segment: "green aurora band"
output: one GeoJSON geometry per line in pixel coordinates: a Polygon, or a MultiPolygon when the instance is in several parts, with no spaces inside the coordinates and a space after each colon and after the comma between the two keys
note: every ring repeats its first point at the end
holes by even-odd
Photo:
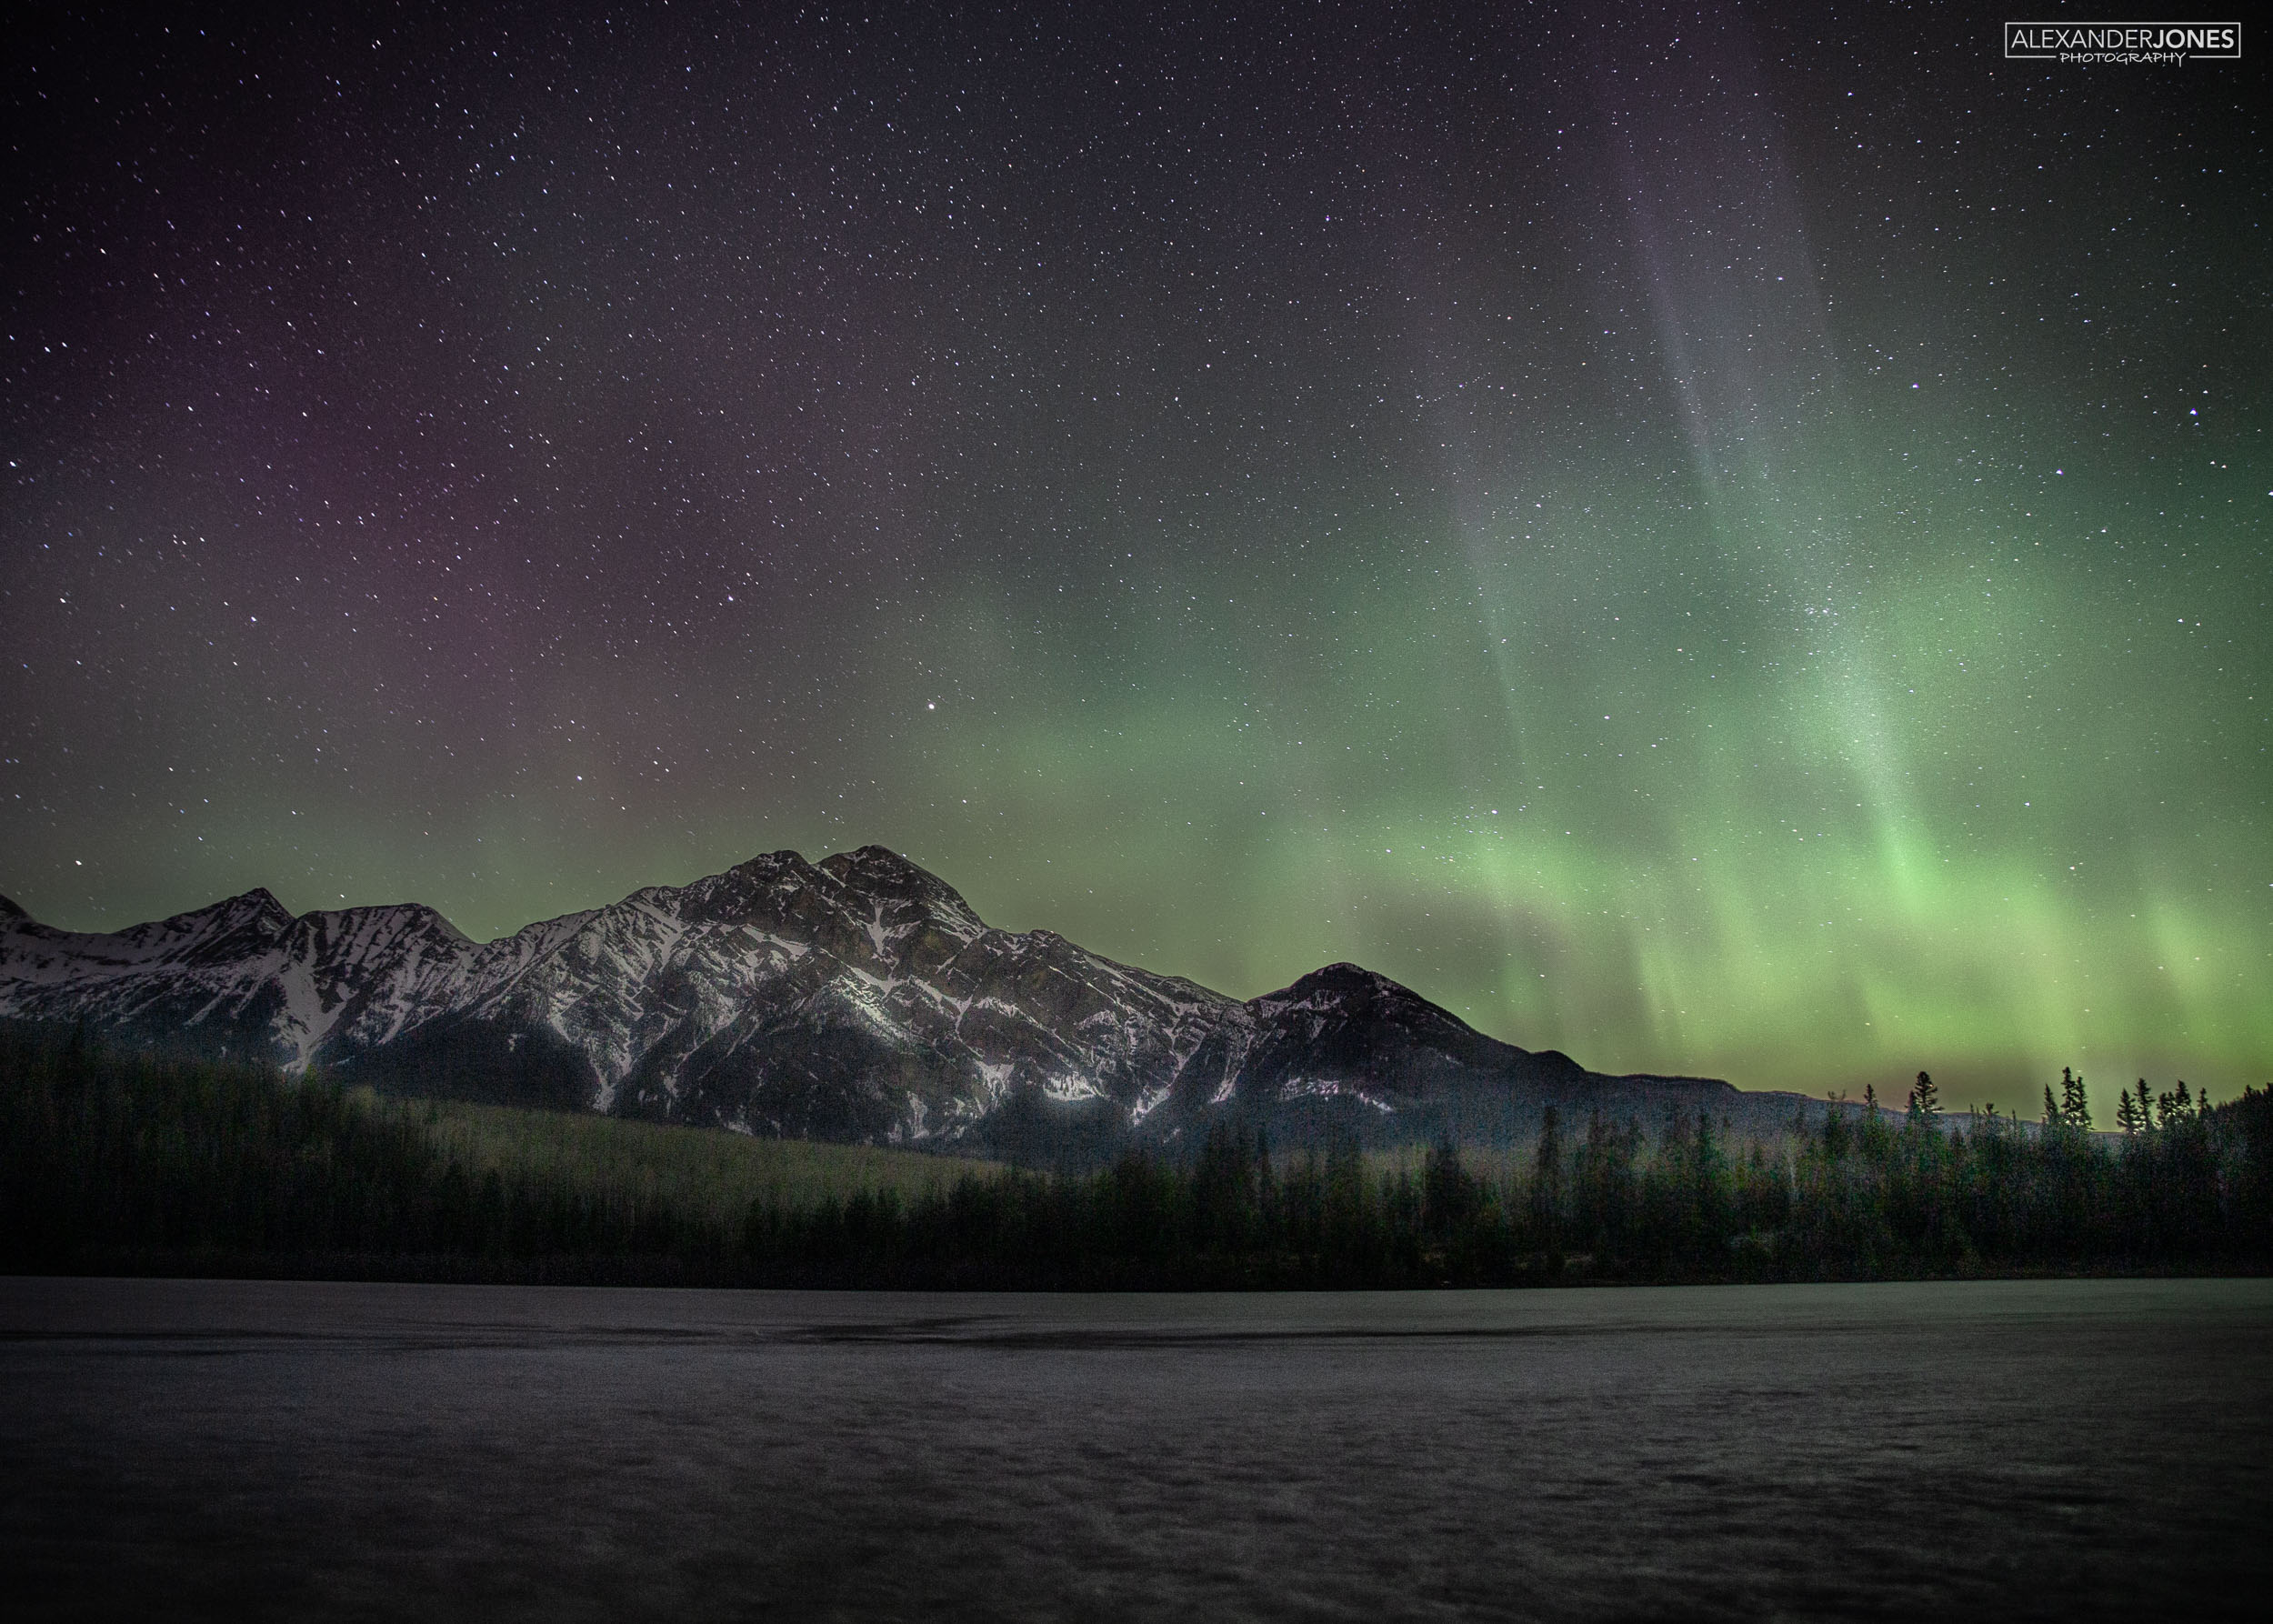
{"type": "MultiPolygon", "coordinates": [[[[1024,691],[1025,719],[941,723],[928,803],[955,812],[916,844],[996,914],[1056,927],[1103,950],[1251,994],[1335,957],[1363,960],[1514,1042],[1567,1048],[1599,1068],[1709,1071],[1753,1087],[1898,1094],[1921,1066],[1958,1101],[2025,1108],[2064,1063],[2101,1085],[2186,1073],[2227,1090],[2262,1078],[2273,1023],[2263,992],[2273,933],[2261,745],[2266,652],[2221,588],[2217,542],[2158,498],[2008,473],[1962,506],[1939,489],[1930,547],[1899,548],[1840,601],[1799,606],[1656,570],[1606,585],[1593,561],[1644,535],[1667,561],[1714,556],[1699,512],[1621,510],[1614,488],[1565,500],[1517,549],[1452,534],[1403,537],[1401,553],[1448,560],[1277,616],[1270,640],[1233,630],[1237,580],[1208,582],[1187,637],[1134,671],[1047,634],[1022,673],[1008,654],[975,653],[967,692],[1024,691]],[[1070,875],[996,875],[993,851],[1052,850],[1070,875]],[[1069,682],[1044,712],[1050,669],[1069,682]]],[[[1908,532],[1899,468],[1882,471],[1877,523],[1908,532]]]]}
{"type": "MultiPolygon", "coordinates": [[[[1898,1095],[1917,1068],[1933,1069],[1951,1102],[2028,1109],[2062,1064],[2082,1068],[2100,1096],[2138,1076],[2231,1091],[2264,1080],[2273,1048],[2273,873],[2266,797],[2268,654],[2255,566],[2267,496],[2235,470],[2258,431],[2143,428],[2129,460],[2091,470],[1895,400],[1864,402],[1888,450],[1837,463],[1843,498],[1710,490],[1666,447],[1654,472],[1579,467],[1520,496],[1437,503],[1362,490],[1316,521],[1338,545],[1317,561],[1297,501],[1274,528],[1242,503],[1190,546],[1148,558],[1134,531],[1085,581],[976,571],[917,611],[879,616],[846,665],[870,675],[839,720],[837,751],[791,767],[726,751],[700,717],[606,710],[595,673],[563,673],[540,703],[554,723],[462,795],[424,757],[365,748],[348,777],[247,773],[193,846],[155,820],[104,867],[169,908],[265,883],[296,908],[419,897],[480,937],[790,845],[811,856],[874,839],[903,849],[960,887],[993,923],[1054,929],[1097,951],[1249,997],[1337,958],[1374,967],[1513,1043],[1564,1048],[1597,1068],[1717,1074],[1746,1087],[1898,1095]],[[1797,591],[1833,512],[1848,567],[1797,591]],[[375,777],[416,787],[420,811],[376,810],[356,786],[375,777]]],[[[55,907],[56,922],[114,928],[127,918],[55,907]]]]}

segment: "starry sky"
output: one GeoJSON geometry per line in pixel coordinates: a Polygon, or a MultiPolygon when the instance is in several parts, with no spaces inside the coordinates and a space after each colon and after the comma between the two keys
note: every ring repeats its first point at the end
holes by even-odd
{"type": "Polygon", "coordinates": [[[478,938],[771,851],[889,844],[955,883],[986,917],[1248,997],[1346,957],[1402,980],[1496,1036],[1607,1068],[1707,1073],[1750,1087],[1891,1095],[1923,1066],[1952,1103],[2030,1107],[2057,1068],[2235,1091],[2273,1063],[2273,284],[2263,60],[2122,67],[2003,61],[1996,11],[1933,5],[965,8],[816,5],[207,8],[52,20],[10,49],[0,376],[0,890],[51,924],[108,930],[264,884],[296,910],[419,898],[478,938]]]}

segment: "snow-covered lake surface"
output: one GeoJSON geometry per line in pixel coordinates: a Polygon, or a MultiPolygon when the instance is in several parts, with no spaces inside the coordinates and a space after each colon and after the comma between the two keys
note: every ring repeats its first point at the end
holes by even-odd
{"type": "Polygon", "coordinates": [[[0,1281],[0,1562],[14,1616],[255,1619],[1282,1619],[2253,1616],[2273,1576],[2273,1281],[2103,1281],[1432,1294],[1056,1298],[19,1279],[0,1281]]]}

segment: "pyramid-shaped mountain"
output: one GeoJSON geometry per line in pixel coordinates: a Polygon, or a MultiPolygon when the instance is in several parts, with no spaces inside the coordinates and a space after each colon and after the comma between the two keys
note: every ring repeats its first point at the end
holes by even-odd
{"type": "Polygon", "coordinates": [[[1654,1119],[1670,1107],[1763,1126],[1814,1103],[1700,1079],[1599,1076],[1556,1052],[1532,1053],[1489,1038],[1397,983],[1347,963],[1315,971],[1281,991],[1247,1001],[1103,958],[1046,929],[1018,934],[987,927],[949,885],[889,850],[874,845],[812,863],[779,851],[680,887],[657,887],[479,945],[418,904],[292,914],[264,889],[113,934],[68,933],[39,924],[0,897],[0,1018],[84,1026],[111,1040],[274,1061],[295,1072],[315,1065],[386,1092],[585,1109],[764,1134],[1060,1159],[1088,1159],[1127,1144],[1187,1141],[1220,1119],[1265,1128],[1283,1145],[1349,1135],[1376,1145],[1455,1136],[1467,1142],[1512,1142],[1534,1133],[1545,1108],[1654,1119]]]}

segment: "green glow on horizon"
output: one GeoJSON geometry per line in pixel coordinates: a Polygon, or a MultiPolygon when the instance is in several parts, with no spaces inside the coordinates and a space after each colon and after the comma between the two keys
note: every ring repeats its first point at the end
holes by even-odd
{"type": "MultiPolygon", "coordinates": [[[[1563,1048],[1596,1068],[1717,1074],[1747,1087],[1898,1094],[1913,1071],[1933,1069],[1950,1101],[2032,1110],[2044,1080],[2076,1064],[2101,1096],[2139,1074],[2234,1092],[2273,1058],[2273,880],[2258,718],[2268,654],[2249,624],[2222,624],[2215,569],[2139,584],[2088,514],[2158,561],[2173,550],[2137,493],[2074,496],[2070,509],[2015,516],[1987,505],[1857,548],[1877,564],[1821,616],[1706,542],[1678,498],[1621,505],[1613,480],[1554,520],[1478,534],[1444,518],[1377,550],[1405,564],[1257,595],[1252,563],[1139,581],[1174,609],[1099,636],[1093,604],[1061,613],[1015,586],[974,586],[938,609],[921,681],[878,682],[864,700],[874,773],[859,784],[828,769],[669,812],[598,756],[562,755],[554,777],[586,779],[579,816],[492,793],[450,827],[430,816],[376,822],[355,798],[290,785],[243,801],[244,836],[200,875],[206,896],[265,882],[295,908],[422,897],[477,936],[719,868],[759,850],[891,843],[956,884],[995,924],[1056,929],[1099,952],[1251,997],[1338,957],[1367,963],[1514,1043],[1563,1048]],[[294,888],[293,867],[338,867],[343,847],[355,860],[345,897],[294,888]]],[[[888,676],[911,658],[888,624],[863,664],[888,676]]]]}

